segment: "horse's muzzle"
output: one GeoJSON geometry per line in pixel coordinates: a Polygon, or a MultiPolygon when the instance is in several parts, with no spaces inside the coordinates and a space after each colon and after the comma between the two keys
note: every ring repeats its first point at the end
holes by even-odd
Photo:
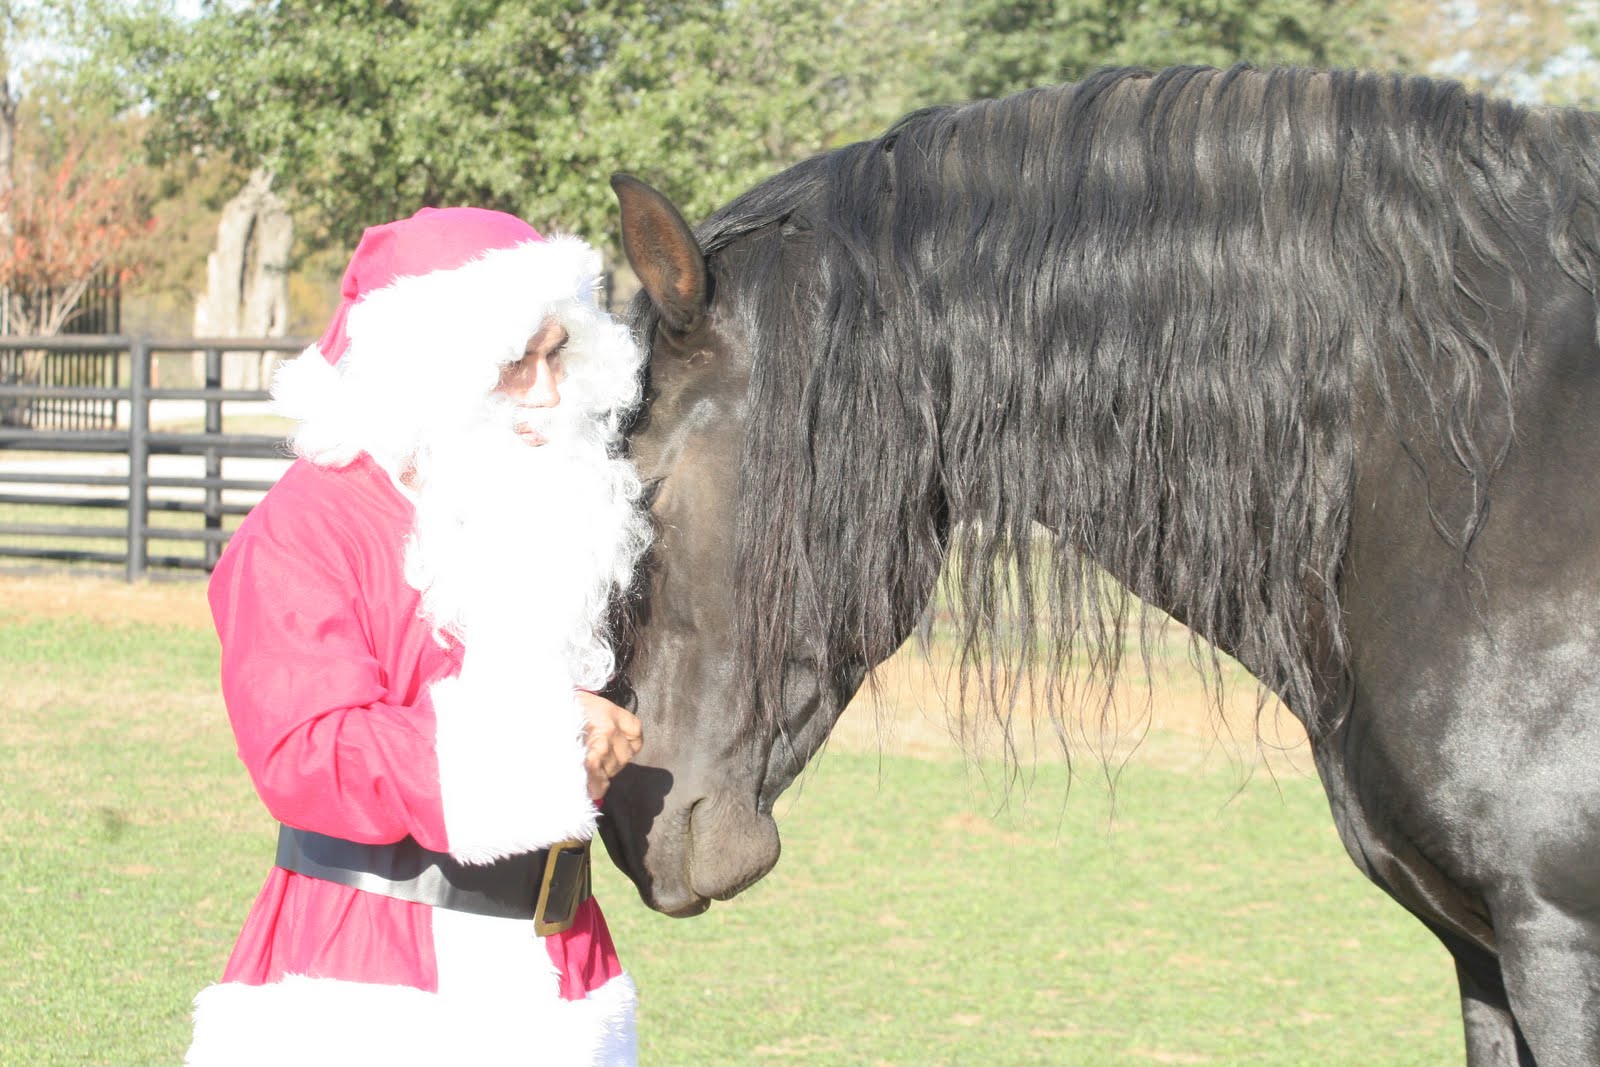
{"type": "Polygon", "coordinates": [[[648,907],[677,918],[702,914],[713,900],[729,899],[762,877],[776,864],[781,846],[773,818],[727,795],[706,796],[678,805],[659,779],[671,777],[662,770],[634,765],[617,775],[607,796],[600,832],[613,862],[630,877],[648,907]]]}
{"type": "Polygon", "coordinates": [[[730,899],[766,875],[777,863],[781,849],[777,826],[771,816],[722,794],[697,801],[690,814],[689,886],[697,895],[718,900],[730,899]]]}

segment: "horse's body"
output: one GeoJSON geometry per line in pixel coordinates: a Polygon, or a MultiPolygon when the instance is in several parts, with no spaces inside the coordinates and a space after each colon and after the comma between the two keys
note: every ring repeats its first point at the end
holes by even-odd
{"type": "Polygon", "coordinates": [[[795,166],[720,211],[692,239],[674,209],[645,185],[619,178],[625,245],[647,291],[637,316],[652,345],[649,411],[631,438],[661,529],[628,673],[646,726],[645,750],[609,795],[608,846],[653,907],[689,915],[759,879],[778,858],[771,805],[819,746],[866,671],[900,644],[925,606],[947,555],[964,616],[964,649],[1002,706],[1011,672],[1027,668],[1051,687],[1075,646],[1114,671],[1127,607],[1099,596],[1098,567],[1241,661],[1304,722],[1341,837],[1358,866],[1441,937],[1457,961],[1472,1064],[1600,1064],[1600,369],[1595,298],[1600,256],[1600,123],[1581,112],[1525,111],[1430,81],[1338,74],[1177,69],[1154,77],[1111,71],[1075,85],[912,116],[884,136],[795,166]],[[1004,611],[1022,619],[1009,644],[992,624],[1004,611]]]}

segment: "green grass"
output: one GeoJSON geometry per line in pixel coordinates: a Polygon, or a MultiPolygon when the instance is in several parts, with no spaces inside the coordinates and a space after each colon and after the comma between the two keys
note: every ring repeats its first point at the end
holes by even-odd
{"type": "MultiPolygon", "coordinates": [[[[1119,782],[1114,813],[1092,767],[1069,788],[1061,768],[1041,766],[1029,786],[1007,789],[956,759],[920,759],[831,749],[779,805],[785,856],[766,881],[693,921],[650,914],[608,862],[596,865],[597,887],[624,960],[641,988],[641,1059],[648,1064],[1442,1064],[1463,1058],[1452,973],[1444,950],[1354,870],[1336,841],[1319,787],[1308,778],[1256,775],[1244,786],[1228,766],[1181,773],[1135,758],[1119,782]]],[[[273,830],[237,762],[215,687],[215,638],[191,625],[95,621],[69,614],[37,615],[0,583],[0,669],[9,683],[0,702],[0,960],[0,1058],[7,1066],[177,1063],[187,1042],[189,998],[217,975],[271,859],[273,830]]]]}
{"type": "Polygon", "coordinates": [[[0,669],[9,683],[0,714],[5,741],[0,766],[0,888],[8,905],[0,929],[0,958],[9,962],[0,985],[0,1033],[6,1034],[6,1064],[150,1064],[180,1060],[188,997],[214,975],[236,931],[242,889],[257,866],[266,835],[258,820],[242,817],[252,799],[236,770],[224,724],[215,723],[211,702],[195,699],[196,684],[215,675],[214,639],[194,630],[145,626],[101,627],[69,620],[13,621],[0,630],[0,669]]]}
{"type": "Polygon", "coordinates": [[[1447,1063],[1462,1058],[1451,969],[1443,949],[1354,872],[1334,838],[1320,791],[1313,782],[1255,783],[1230,802],[1237,780],[1225,771],[1198,775],[1135,767],[1120,781],[1113,820],[1103,791],[1080,779],[1068,797],[1061,774],[1040,772],[1025,812],[991,819],[995,798],[959,763],[834,754],[825,757],[799,798],[784,804],[785,857],[769,879],[679,931],[629,905],[607,907],[620,945],[643,986],[641,1039],[647,1063],[728,1064],[791,1060],[824,1064],[1447,1063]]]}

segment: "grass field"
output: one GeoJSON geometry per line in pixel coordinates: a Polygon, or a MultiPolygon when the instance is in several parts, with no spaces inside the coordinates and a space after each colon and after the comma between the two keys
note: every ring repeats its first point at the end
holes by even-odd
{"type": "MultiPolygon", "coordinates": [[[[1042,757],[1024,783],[1008,786],[991,765],[965,762],[925,703],[931,675],[910,661],[891,664],[879,710],[853,706],[825,755],[779,805],[785,856],[767,880],[702,917],[679,922],[648,913],[609,863],[597,864],[597,886],[620,949],[641,990],[641,1051],[644,1064],[1449,1064],[1463,1058],[1452,972],[1444,950],[1352,868],[1336,839],[1302,748],[1276,756],[1269,773],[1249,746],[1219,743],[1218,734],[1246,735],[1250,708],[1221,727],[1198,712],[1193,682],[1171,681],[1156,696],[1153,726],[1120,775],[1113,808],[1094,757],[1079,759],[1071,785],[1058,761],[1042,757]]],[[[178,1063],[186,1043],[189,998],[218,973],[272,855],[273,829],[236,761],[215,685],[216,655],[198,582],[133,586],[84,578],[0,577],[0,900],[0,1062],[8,1066],[178,1063]]]]}

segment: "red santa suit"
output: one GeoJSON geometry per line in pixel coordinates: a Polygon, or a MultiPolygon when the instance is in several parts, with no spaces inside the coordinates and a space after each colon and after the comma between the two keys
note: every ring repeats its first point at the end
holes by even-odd
{"type": "MultiPolygon", "coordinates": [[[[595,688],[609,669],[596,616],[644,546],[635,482],[616,459],[605,461],[618,482],[595,500],[595,558],[555,564],[592,572],[585,583],[554,582],[568,621],[518,634],[519,610],[543,617],[543,585],[530,579],[502,612],[492,580],[464,599],[439,575],[455,565],[447,528],[433,551],[408,482],[419,444],[477,403],[548,317],[569,329],[571,381],[562,396],[614,441],[617,419],[637,398],[638,349],[593,303],[598,257],[579,241],[543,238],[517,219],[495,213],[453,208],[367,231],[345,278],[344,303],[325,337],[279,375],[274,396],[300,422],[293,441],[301,456],[241,525],[216,569],[208,592],[222,648],[222,685],[240,756],[267,810],[284,825],[361,844],[383,845],[405,839],[468,863],[486,863],[592,835],[597,812],[588,795],[578,687],[595,688]]],[[[190,1065],[525,1063],[561,1065],[634,1063],[634,994],[594,899],[581,903],[568,930],[540,938],[531,919],[495,917],[421,903],[274,867],[253,906],[222,979],[197,997],[190,1065]]],[[[517,501],[523,515],[539,515],[538,505],[517,501]]]]}

